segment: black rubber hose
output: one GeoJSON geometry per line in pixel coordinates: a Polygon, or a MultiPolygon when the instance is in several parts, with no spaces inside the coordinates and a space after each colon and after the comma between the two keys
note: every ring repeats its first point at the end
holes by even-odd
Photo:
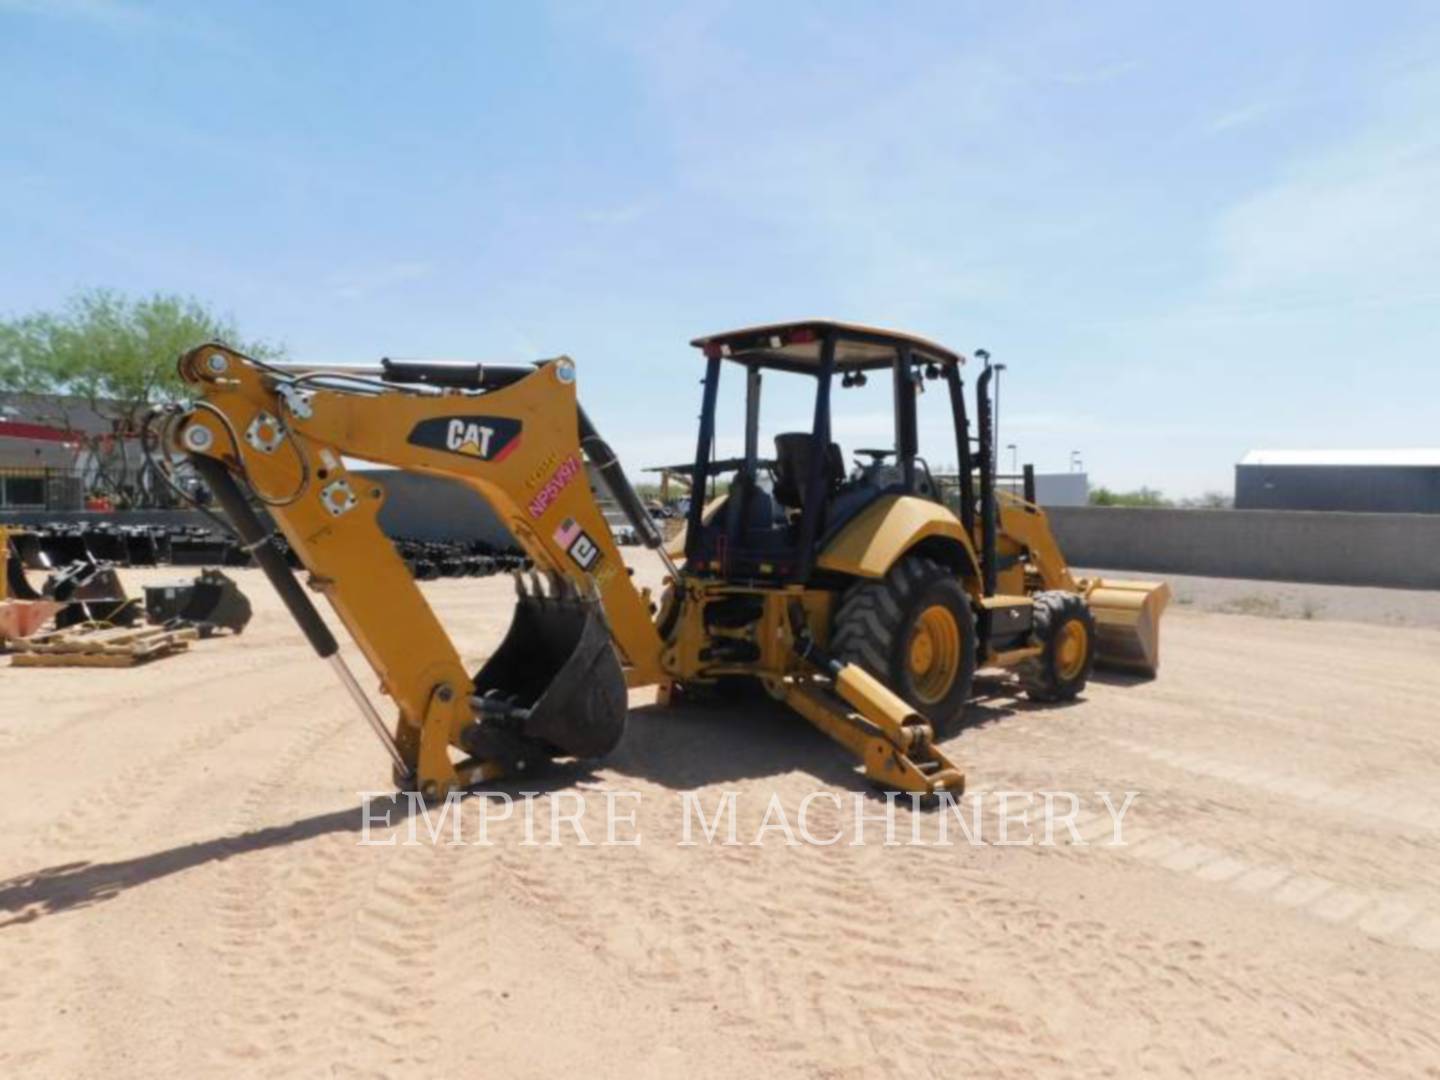
{"type": "Polygon", "coordinates": [[[663,545],[664,538],[630,483],[613,450],[599,435],[583,409],[578,408],[580,441],[587,457],[598,469],[622,511],[646,547],[657,549],[663,545]]]}
{"type": "Polygon", "coordinates": [[[256,560],[318,655],[326,660],[339,650],[336,640],[280,552],[270,540],[270,535],[249,504],[227,468],[214,458],[193,454],[191,461],[197,472],[210,489],[233,529],[256,560]]]}

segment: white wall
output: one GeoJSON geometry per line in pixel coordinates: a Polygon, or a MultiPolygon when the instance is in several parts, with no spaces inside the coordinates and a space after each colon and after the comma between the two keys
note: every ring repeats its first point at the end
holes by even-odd
{"type": "MultiPolygon", "coordinates": [[[[1037,502],[1042,506],[1083,506],[1088,504],[1089,491],[1087,474],[1078,472],[1043,474],[1037,473],[1035,477],[1037,502]]],[[[1021,482],[999,481],[998,486],[1006,490],[1012,490],[1017,495],[1023,495],[1021,482]]]]}

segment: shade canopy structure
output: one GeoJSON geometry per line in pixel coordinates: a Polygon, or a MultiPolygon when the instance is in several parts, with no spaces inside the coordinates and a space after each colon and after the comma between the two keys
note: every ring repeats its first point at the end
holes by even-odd
{"type": "Polygon", "coordinates": [[[690,343],[710,356],[718,356],[749,365],[812,373],[820,368],[823,344],[828,335],[835,339],[835,367],[841,371],[875,370],[891,367],[899,350],[907,349],[915,362],[957,366],[966,362],[963,356],[930,340],[904,332],[822,319],[814,319],[749,327],[698,337],[690,343]]]}

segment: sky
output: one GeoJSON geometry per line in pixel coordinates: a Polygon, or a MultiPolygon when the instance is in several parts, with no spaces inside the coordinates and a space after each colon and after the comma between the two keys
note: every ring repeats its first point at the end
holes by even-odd
{"type": "MultiPolygon", "coordinates": [[[[0,0],[0,318],[56,307],[84,287],[190,293],[300,361],[356,363],[392,355],[516,363],[563,353],[575,358],[585,408],[631,470],[692,457],[701,365],[691,337],[742,325],[820,315],[905,329],[1005,363],[1001,440],[1042,471],[1065,471],[1077,449],[1093,483],[1187,495],[1232,488],[1234,463],[1250,448],[1440,446],[1440,7],[1432,3],[984,3],[715,2],[150,4],[127,0],[0,0]]],[[[836,425],[846,449],[874,443],[875,411],[836,425]]],[[[931,408],[921,442],[946,438],[931,408]]],[[[808,414],[798,398],[766,416],[808,414]]]]}

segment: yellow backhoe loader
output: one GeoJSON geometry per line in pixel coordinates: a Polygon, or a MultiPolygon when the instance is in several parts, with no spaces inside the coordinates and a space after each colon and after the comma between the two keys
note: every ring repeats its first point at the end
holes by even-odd
{"type": "Polygon", "coordinates": [[[319,654],[329,660],[394,760],[397,783],[431,797],[533,767],[549,758],[603,756],[623,736],[627,687],[658,685],[662,702],[737,682],[757,684],[851,751],[879,786],[928,794],[963,790],[964,774],[939,745],[960,726],[977,666],[1011,668],[1024,691],[1043,700],[1071,699],[1084,688],[1096,656],[1153,673],[1158,662],[1158,621],[1169,595],[1164,585],[1074,579],[1035,500],[997,491],[990,359],[977,378],[977,432],[970,434],[959,354],[915,336],[829,321],[808,321],[744,329],[697,339],[707,366],[684,536],[670,549],[577,400],[575,364],[564,357],[524,367],[384,362],[375,369],[270,365],[214,343],[195,349],[180,360],[180,374],[197,394],[193,407],[164,414],[159,443],[187,455],[319,654]],[[347,469],[346,455],[458,480],[486,499],[534,563],[535,574],[517,577],[518,606],[508,635],[479,673],[471,674],[377,523],[384,485],[347,469]],[[894,443],[848,472],[831,432],[831,389],[859,386],[873,376],[893,386],[894,443]],[[277,549],[251,498],[262,505],[360,647],[400,712],[393,726],[382,719],[339,656],[333,636],[277,549]],[[952,511],[919,451],[916,400],[928,381],[946,386],[959,471],[952,511]],[[760,456],[761,381],[770,371],[798,375],[814,394],[811,429],[775,435],[773,459],[760,456]],[[640,536],[668,564],[663,596],[635,587],[592,488],[588,462],[640,536]],[[744,377],[744,454],[720,460],[715,452],[718,387],[725,369],[744,377]]]}

